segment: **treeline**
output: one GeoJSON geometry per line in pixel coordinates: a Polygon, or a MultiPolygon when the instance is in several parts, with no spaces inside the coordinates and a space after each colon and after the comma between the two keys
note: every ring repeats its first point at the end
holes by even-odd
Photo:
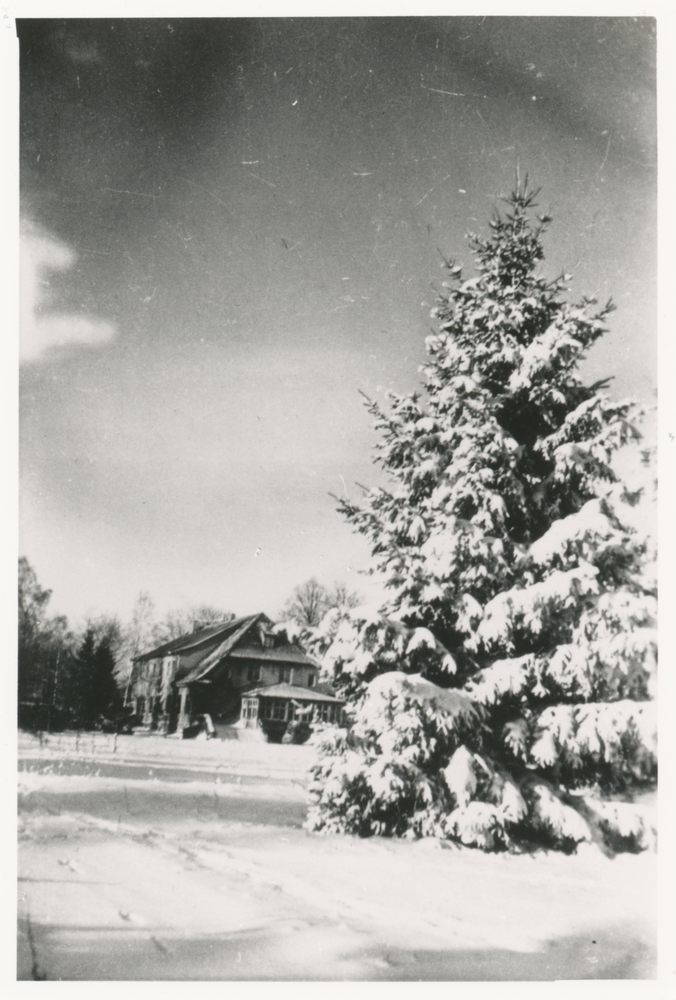
{"type": "Polygon", "coordinates": [[[42,588],[33,569],[24,557],[19,562],[18,617],[18,720],[21,727],[45,729],[59,729],[68,726],[90,728],[99,714],[116,714],[121,708],[121,700],[114,676],[114,658],[109,635],[96,636],[90,627],[80,638],[71,630],[64,616],[49,617],[47,609],[52,592],[42,588]]]}

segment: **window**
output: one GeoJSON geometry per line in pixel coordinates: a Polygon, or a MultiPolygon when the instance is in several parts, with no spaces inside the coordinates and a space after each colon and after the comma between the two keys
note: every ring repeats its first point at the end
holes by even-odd
{"type": "Polygon", "coordinates": [[[316,706],[316,717],[317,721],[329,723],[335,721],[335,706],[331,704],[322,704],[316,706]]]}
{"type": "Polygon", "coordinates": [[[251,682],[260,681],[261,677],[261,664],[250,664],[247,669],[247,680],[251,682]]]}
{"type": "Polygon", "coordinates": [[[293,668],[289,667],[279,667],[279,679],[280,683],[292,683],[293,672],[293,668]]]}
{"type": "Polygon", "coordinates": [[[246,720],[252,720],[257,718],[258,714],[258,698],[244,698],[242,704],[242,718],[246,720]]]}
{"type": "Polygon", "coordinates": [[[261,644],[263,648],[268,649],[274,648],[276,644],[276,637],[275,633],[267,629],[262,623],[258,629],[258,633],[261,644]]]}
{"type": "Polygon", "coordinates": [[[273,703],[272,719],[280,721],[286,721],[287,717],[288,701],[276,700],[273,703]]]}
{"type": "Polygon", "coordinates": [[[308,687],[313,688],[315,684],[316,678],[314,673],[310,672],[308,676],[308,687]]]}

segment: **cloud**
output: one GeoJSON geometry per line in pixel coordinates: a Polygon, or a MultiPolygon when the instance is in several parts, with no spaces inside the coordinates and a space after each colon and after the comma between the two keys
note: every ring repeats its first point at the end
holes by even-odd
{"type": "Polygon", "coordinates": [[[99,52],[96,40],[89,40],[84,37],[80,38],[74,38],[70,32],[67,37],[63,32],[58,32],[55,37],[63,44],[66,56],[75,64],[88,65],[102,64],[103,60],[99,52]]]}
{"type": "Polygon", "coordinates": [[[63,272],[71,268],[76,260],[76,254],[69,248],[46,233],[31,221],[22,221],[20,247],[20,361],[33,360],[43,355],[46,351],[73,343],[96,345],[106,342],[117,333],[114,325],[100,319],[79,314],[67,314],[49,310],[50,303],[48,275],[52,272],[63,272]]]}
{"type": "Polygon", "coordinates": [[[102,60],[95,46],[83,43],[79,45],[72,44],[68,46],[66,50],[67,54],[73,62],[84,64],[101,64],[102,60]]]}

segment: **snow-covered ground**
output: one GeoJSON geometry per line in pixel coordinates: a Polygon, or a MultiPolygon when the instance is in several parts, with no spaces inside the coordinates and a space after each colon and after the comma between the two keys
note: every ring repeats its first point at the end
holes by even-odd
{"type": "Polygon", "coordinates": [[[556,854],[532,856],[487,855],[430,841],[408,842],[317,835],[304,832],[306,770],[316,755],[315,748],[234,742],[184,742],[152,737],[63,736],[45,742],[22,735],[19,752],[19,978],[82,980],[437,980],[643,979],[655,977],[656,874],[654,854],[606,858],[589,846],[571,858],[556,854]]]}

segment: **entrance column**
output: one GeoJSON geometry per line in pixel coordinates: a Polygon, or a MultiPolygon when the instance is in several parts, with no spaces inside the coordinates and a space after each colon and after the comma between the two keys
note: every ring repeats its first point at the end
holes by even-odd
{"type": "Polygon", "coordinates": [[[177,727],[177,732],[182,733],[183,729],[188,726],[190,721],[188,712],[187,711],[187,705],[189,693],[187,685],[180,688],[180,706],[177,727]]]}

